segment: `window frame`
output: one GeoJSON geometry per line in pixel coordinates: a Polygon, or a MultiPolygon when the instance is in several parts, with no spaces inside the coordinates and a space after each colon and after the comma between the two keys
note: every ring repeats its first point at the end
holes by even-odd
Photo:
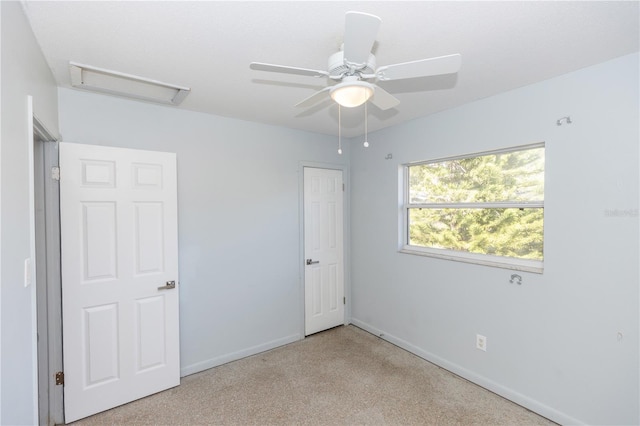
{"type": "MultiPolygon", "coordinates": [[[[544,191],[542,201],[516,201],[469,203],[410,203],[409,168],[413,166],[500,154],[539,148],[545,148],[545,142],[536,143],[468,154],[402,164],[400,168],[400,215],[399,228],[400,233],[399,252],[407,254],[418,255],[442,259],[535,273],[543,273],[544,265],[544,260],[525,259],[512,257],[467,252],[449,249],[409,245],[409,214],[411,209],[422,208],[541,208],[544,216],[544,191]]],[[[543,228],[543,245],[544,243],[544,226],[543,228]]],[[[546,160],[545,162],[545,176],[546,174],[546,160]]]]}

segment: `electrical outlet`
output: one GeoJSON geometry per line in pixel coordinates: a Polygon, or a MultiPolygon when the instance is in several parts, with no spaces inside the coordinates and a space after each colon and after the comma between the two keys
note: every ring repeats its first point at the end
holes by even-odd
{"type": "Polygon", "coordinates": [[[487,339],[485,336],[478,334],[476,336],[476,348],[478,349],[486,352],[487,348],[487,339]]]}

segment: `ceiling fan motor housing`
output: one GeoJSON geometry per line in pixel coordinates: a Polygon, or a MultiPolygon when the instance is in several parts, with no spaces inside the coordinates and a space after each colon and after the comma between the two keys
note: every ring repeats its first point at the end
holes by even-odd
{"type": "Polygon", "coordinates": [[[328,72],[331,77],[346,76],[357,74],[374,74],[376,67],[376,63],[375,56],[370,53],[366,64],[351,64],[344,60],[344,51],[340,51],[330,55],[328,62],[328,72]]]}

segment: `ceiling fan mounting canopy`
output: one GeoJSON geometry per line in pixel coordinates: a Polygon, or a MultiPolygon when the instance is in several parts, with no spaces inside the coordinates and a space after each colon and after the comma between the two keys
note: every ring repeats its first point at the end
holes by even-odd
{"type": "Polygon", "coordinates": [[[460,54],[455,54],[377,67],[376,59],[371,50],[376,39],[381,20],[379,17],[367,13],[351,11],[346,13],[343,50],[330,55],[328,62],[328,71],[256,62],[250,63],[250,68],[255,70],[293,74],[317,77],[324,77],[342,82],[332,86],[328,86],[295,105],[299,107],[307,107],[317,104],[329,96],[341,105],[351,107],[360,105],[368,100],[380,109],[384,110],[396,107],[400,101],[378,85],[363,80],[385,81],[416,78],[455,73],[460,69],[461,59],[460,54]]]}
{"type": "Polygon", "coordinates": [[[340,51],[330,55],[328,62],[328,69],[329,77],[335,80],[343,79],[343,77],[355,75],[374,75],[376,67],[376,60],[374,55],[370,53],[365,63],[361,64],[354,64],[347,61],[344,56],[344,51],[340,51]]]}

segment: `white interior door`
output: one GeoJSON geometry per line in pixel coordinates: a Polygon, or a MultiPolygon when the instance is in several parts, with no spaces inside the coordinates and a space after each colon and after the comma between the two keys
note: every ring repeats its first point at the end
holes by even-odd
{"type": "Polygon", "coordinates": [[[305,272],[305,334],[309,335],[344,323],[344,271],[343,248],[343,186],[342,171],[326,169],[304,168],[304,220],[305,272]]]}
{"type": "Polygon", "coordinates": [[[176,154],[66,143],[60,143],[61,250],[63,303],[63,346],[65,383],[64,390],[65,422],[70,422],[174,386],[179,385],[179,357],[176,158],[176,154]]]}

